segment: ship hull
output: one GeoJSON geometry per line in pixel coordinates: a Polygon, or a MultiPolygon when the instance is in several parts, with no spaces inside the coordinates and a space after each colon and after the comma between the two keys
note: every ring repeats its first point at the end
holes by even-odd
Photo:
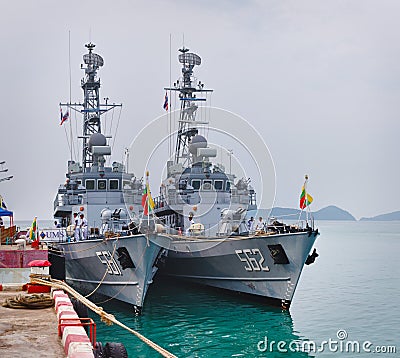
{"type": "Polygon", "coordinates": [[[65,258],[66,281],[83,294],[95,293],[131,304],[140,312],[149,286],[152,282],[153,278],[157,271],[156,263],[165,245],[169,241],[156,235],[140,235],[124,236],[116,238],[87,240],[75,242],[58,244],[65,258]],[[127,252],[133,264],[125,267],[119,256],[123,249],[126,263],[127,252]]]}
{"type": "Polygon", "coordinates": [[[306,260],[318,234],[318,232],[304,232],[248,237],[237,237],[221,239],[204,240],[200,239],[180,239],[172,241],[170,250],[160,273],[171,277],[188,280],[200,284],[252,295],[258,298],[265,298],[266,303],[277,303],[285,308],[289,308],[306,260]]]}

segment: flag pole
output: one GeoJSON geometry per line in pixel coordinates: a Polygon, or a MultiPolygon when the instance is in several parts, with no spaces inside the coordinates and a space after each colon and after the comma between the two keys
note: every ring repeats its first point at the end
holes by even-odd
{"type": "Polygon", "coordinates": [[[306,213],[306,223],[308,223],[308,213],[309,215],[308,210],[309,210],[308,205],[307,188],[308,176],[306,173],[305,178],[304,187],[305,197],[306,211],[305,209],[306,213]]]}
{"type": "MultiPolygon", "coordinates": [[[[71,103],[72,93],[71,73],[71,32],[69,29],[68,38],[68,46],[69,66],[69,103],[71,103]]],[[[70,122],[70,139],[71,143],[70,152],[70,159],[72,162],[73,158],[73,146],[72,127],[71,119],[70,122]]],[[[68,112],[69,110],[69,106],[67,110],[68,112]]]]}
{"type": "MultiPolygon", "coordinates": [[[[301,202],[301,197],[300,200],[300,210],[301,208],[299,215],[298,221],[298,225],[299,225],[301,220],[302,215],[302,211],[303,212],[305,208],[306,210],[305,209],[306,218],[306,223],[307,221],[307,206],[304,208],[302,207],[301,202]]],[[[306,173],[305,177],[305,181],[303,185],[302,190],[302,192],[304,188],[305,200],[307,200],[306,186],[307,184],[308,176],[306,173]]]]}
{"type": "Polygon", "coordinates": [[[150,194],[149,183],[149,172],[147,169],[146,174],[146,190],[147,194],[146,199],[147,212],[148,230],[146,238],[147,238],[147,246],[151,246],[149,244],[150,226],[150,222],[149,211],[150,207],[149,198],[150,194]]]}
{"type": "MultiPolygon", "coordinates": [[[[170,32],[169,39],[169,86],[170,90],[169,97],[169,102],[171,99],[171,95],[172,69],[172,49],[171,51],[172,45],[172,35],[170,32]]],[[[169,151],[169,158],[171,157],[172,153],[172,149],[173,143],[171,138],[172,134],[172,120],[170,108],[169,106],[167,115],[169,118],[168,122],[169,124],[169,129],[168,133],[169,139],[168,137],[169,151]]]]}
{"type": "Polygon", "coordinates": [[[149,178],[149,172],[147,169],[146,174],[146,191],[147,193],[146,200],[147,214],[148,228],[150,227],[149,224],[150,220],[149,219],[149,188],[148,182],[149,178]]]}

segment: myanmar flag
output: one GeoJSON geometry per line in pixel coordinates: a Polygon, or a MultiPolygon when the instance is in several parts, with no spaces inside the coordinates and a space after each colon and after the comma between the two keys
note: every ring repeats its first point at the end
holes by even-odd
{"type": "Polygon", "coordinates": [[[301,209],[305,209],[306,207],[312,203],[313,199],[311,195],[307,194],[306,193],[304,185],[303,184],[302,191],[300,197],[300,207],[301,209]]]}
{"type": "Polygon", "coordinates": [[[36,232],[37,228],[36,217],[35,217],[32,223],[32,225],[29,231],[29,238],[33,241],[37,240],[36,239],[36,232]]]}
{"type": "Polygon", "coordinates": [[[142,199],[142,205],[144,209],[144,215],[148,215],[149,211],[152,211],[154,208],[155,207],[154,202],[151,196],[149,185],[147,182],[143,192],[142,199]]]}

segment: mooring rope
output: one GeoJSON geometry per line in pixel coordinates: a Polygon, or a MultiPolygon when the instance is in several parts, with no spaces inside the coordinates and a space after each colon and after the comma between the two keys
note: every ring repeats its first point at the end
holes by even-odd
{"type": "MultiPolygon", "coordinates": [[[[97,304],[102,304],[110,301],[114,299],[127,287],[128,283],[125,283],[113,296],[106,299],[102,301],[98,301],[97,304]]],[[[138,259],[137,267],[132,271],[131,271],[127,281],[130,281],[135,272],[142,262],[145,254],[146,252],[146,248],[145,248],[139,260],[138,259]]],[[[97,290],[103,282],[107,273],[108,267],[110,267],[111,258],[107,261],[107,268],[105,273],[102,279],[99,283],[95,290],[97,290]]],[[[95,292],[94,290],[93,292],[88,295],[85,295],[86,299],[87,298],[95,292]]],[[[115,249],[112,255],[112,259],[114,257],[115,249]]]]}
{"type": "Polygon", "coordinates": [[[115,258],[114,257],[118,241],[118,236],[113,245],[114,246],[112,256],[110,260],[107,260],[106,264],[106,268],[104,274],[102,278],[98,284],[93,291],[83,297],[87,298],[91,296],[97,291],[104,281],[106,276],[109,269],[111,269],[111,259],[115,258]]]}
{"type": "Polygon", "coordinates": [[[23,296],[21,294],[11,298],[6,298],[2,305],[4,307],[18,309],[40,309],[52,307],[54,304],[54,300],[50,297],[46,295],[40,294],[35,294],[23,296]]]}
{"type": "Polygon", "coordinates": [[[161,347],[154,342],[144,336],[116,319],[113,315],[108,313],[104,311],[102,307],[99,307],[89,300],[80,294],[67,284],[62,281],[54,279],[45,280],[36,275],[31,274],[31,282],[43,285],[50,286],[54,288],[65,290],[77,299],[94,312],[98,314],[103,322],[110,326],[113,323],[120,326],[128,331],[133,334],[164,357],[171,358],[177,358],[177,357],[165,349],[161,347]]]}

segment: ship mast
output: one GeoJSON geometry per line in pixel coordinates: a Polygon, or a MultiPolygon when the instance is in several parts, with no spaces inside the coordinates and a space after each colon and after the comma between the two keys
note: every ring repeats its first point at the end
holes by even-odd
{"type": "Polygon", "coordinates": [[[94,164],[94,156],[89,147],[89,140],[92,134],[97,133],[101,133],[101,115],[116,107],[122,107],[122,104],[107,104],[100,103],[100,79],[97,78],[97,70],[104,65],[104,61],[101,56],[93,52],[95,45],[90,42],[84,46],[88,49],[88,53],[83,55],[83,59],[85,66],[82,63],[81,67],[85,72],[85,76],[81,81],[81,87],[84,93],[84,98],[83,103],[60,103],[60,106],[67,106],[67,107],[83,114],[83,135],[78,137],[79,138],[83,139],[82,154],[82,159],[83,169],[90,168],[94,164]]]}
{"type": "Polygon", "coordinates": [[[211,92],[214,90],[204,89],[204,84],[197,80],[193,75],[193,69],[195,65],[201,65],[201,58],[196,54],[190,53],[188,48],[184,47],[178,50],[180,53],[178,57],[180,63],[182,63],[182,77],[175,82],[173,88],[165,88],[165,90],[179,91],[179,98],[181,102],[180,110],[179,123],[176,143],[174,163],[176,164],[181,163],[185,166],[189,166],[190,163],[189,146],[191,138],[198,134],[198,130],[196,126],[199,124],[207,124],[207,122],[196,121],[197,101],[206,101],[206,98],[198,98],[195,93],[207,92],[211,92]]]}
{"type": "Polygon", "coordinates": [[[100,117],[101,113],[99,95],[100,83],[100,79],[96,79],[97,71],[104,63],[103,58],[99,55],[93,52],[95,45],[91,43],[84,45],[90,52],[82,57],[86,66],[84,69],[85,71],[85,78],[81,80],[81,86],[84,92],[83,115],[83,152],[82,156],[83,162],[83,168],[89,167],[93,162],[93,156],[88,147],[88,140],[93,133],[101,133],[101,124],[100,117]]]}

